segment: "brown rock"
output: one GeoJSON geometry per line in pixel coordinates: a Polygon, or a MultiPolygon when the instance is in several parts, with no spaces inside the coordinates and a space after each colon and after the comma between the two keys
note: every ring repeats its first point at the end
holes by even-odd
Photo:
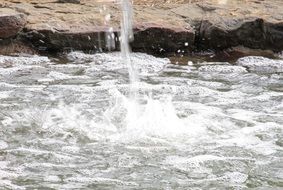
{"type": "Polygon", "coordinates": [[[6,8],[0,10],[0,38],[4,39],[16,36],[19,31],[25,26],[26,22],[26,18],[24,14],[14,12],[8,9],[4,9],[6,8]]]}
{"type": "MultiPolygon", "coordinates": [[[[283,14],[282,10],[283,4],[283,0],[187,0],[133,0],[134,4],[134,13],[135,39],[132,45],[133,50],[139,51],[172,52],[176,51],[205,50],[211,49],[216,50],[221,50],[236,46],[243,46],[255,49],[268,49],[276,51],[283,51],[283,14]]],[[[106,49],[106,39],[112,29],[116,43],[113,49],[118,51],[119,45],[118,39],[120,28],[121,9],[118,0],[80,0],[80,4],[72,3],[57,3],[59,0],[41,0],[40,3],[36,0],[24,0],[20,1],[8,0],[3,0],[3,6],[28,15],[28,22],[21,35],[24,42],[31,42],[38,49],[50,51],[61,51],[65,49],[93,50],[106,49]]],[[[7,29],[1,31],[7,35],[11,34],[7,29]]]]}
{"type": "Polygon", "coordinates": [[[0,55],[4,55],[19,54],[23,53],[24,54],[37,54],[37,53],[28,43],[24,43],[20,41],[11,39],[6,39],[8,40],[2,40],[0,43],[0,55]]]}
{"type": "MultiPolygon", "coordinates": [[[[28,23],[22,36],[27,41],[32,42],[34,46],[41,50],[53,51],[72,50],[107,50],[106,39],[109,33],[112,29],[115,42],[115,44],[112,50],[119,50],[119,43],[117,39],[119,39],[120,24],[121,12],[120,5],[109,1],[82,1],[82,4],[65,4],[50,2],[47,1],[39,6],[31,0],[31,3],[13,4],[10,5],[13,9],[22,11],[29,15],[28,19],[28,23]]],[[[174,17],[168,12],[161,9],[157,9],[149,7],[145,9],[139,6],[134,8],[135,12],[134,21],[135,39],[132,45],[133,50],[145,51],[149,52],[154,51],[176,51],[181,48],[192,49],[194,42],[194,31],[188,23],[181,19],[174,17]]]]}
{"type": "Polygon", "coordinates": [[[283,49],[283,13],[281,9],[283,5],[283,1],[279,0],[267,0],[263,1],[249,0],[244,1],[238,0],[212,0],[200,3],[200,2],[177,7],[172,10],[174,13],[186,19],[188,23],[195,27],[196,31],[196,40],[195,44],[198,49],[213,49],[220,50],[235,46],[243,45],[250,48],[259,49],[269,49],[279,51],[283,49]]]}

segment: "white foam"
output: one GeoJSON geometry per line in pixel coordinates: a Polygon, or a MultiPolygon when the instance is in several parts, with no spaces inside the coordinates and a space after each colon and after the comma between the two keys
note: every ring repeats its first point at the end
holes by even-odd
{"type": "Polygon", "coordinates": [[[206,66],[201,66],[199,69],[199,71],[204,72],[210,72],[227,73],[245,73],[247,72],[245,68],[240,66],[223,65],[210,65],[206,66]]]}
{"type": "Polygon", "coordinates": [[[39,82],[50,82],[59,81],[75,79],[88,79],[91,77],[85,76],[77,76],[65,74],[60,72],[52,71],[45,77],[47,78],[43,78],[36,80],[39,82]]]}
{"type": "Polygon", "coordinates": [[[0,150],[6,149],[8,146],[8,144],[4,141],[0,140],[0,150]]]}
{"type": "Polygon", "coordinates": [[[51,62],[48,57],[34,55],[26,56],[27,57],[21,56],[1,56],[0,54],[0,64],[11,63],[13,65],[31,65],[46,64],[50,64],[51,62]]]}
{"type": "Polygon", "coordinates": [[[70,153],[78,153],[80,149],[79,147],[75,146],[64,146],[63,148],[62,146],[62,151],[70,153]]]}
{"type": "MultiPolygon", "coordinates": [[[[5,189],[7,188],[12,189],[23,190],[27,190],[25,189],[27,188],[23,187],[16,185],[13,184],[12,181],[8,180],[3,179],[5,180],[3,180],[0,178],[0,187],[3,187],[5,189]]],[[[1,170],[0,172],[0,176],[1,176],[1,170]]]]}
{"type": "MultiPolygon", "coordinates": [[[[87,69],[86,72],[108,71],[112,71],[124,69],[127,69],[127,65],[123,64],[121,64],[121,57],[119,53],[110,53],[106,54],[104,53],[89,55],[91,54],[86,54],[78,52],[73,52],[69,54],[68,55],[68,59],[74,62],[75,63],[87,63],[91,64],[91,68],[87,69]]],[[[153,56],[141,53],[134,53],[130,54],[131,63],[132,62],[133,62],[140,75],[143,75],[156,74],[163,69],[166,64],[170,63],[169,59],[159,58],[157,58],[153,56]]]]}
{"type": "Polygon", "coordinates": [[[55,65],[50,65],[49,68],[53,71],[64,73],[71,73],[82,72],[86,69],[90,67],[89,65],[75,64],[57,64],[55,65]]]}
{"type": "Polygon", "coordinates": [[[35,65],[20,65],[16,67],[6,68],[0,68],[0,76],[7,77],[12,77],[14,75],[21,73],[25,73],[36,70],[45,70],[45,68],[41,66],[35,65]]]}
{"type": "Polygon", "coordinates": [[[44,179],[44,181],[53,182],[51,183],[61,182],[61,180],[58,176],[50,175],[51,176],[46,176],[44,179]]]}
{"type": "Polygon", "coordinates": [[[262,57],[253,56],[250,56],[241,58],[237,61],[237,65],[244,66],[242,67],[247,67],[250,71],[267,72],[283,72],[283,60],[278,60],[270,59],[262,57]]]}
{"type": "Polygon", "coordinates": [[[222,180],[229,181],[227,182],[239,184],[243,183],[248,179],[248,175],[243,173],[237,172],[226,172],[222,178],[222,180]]]}

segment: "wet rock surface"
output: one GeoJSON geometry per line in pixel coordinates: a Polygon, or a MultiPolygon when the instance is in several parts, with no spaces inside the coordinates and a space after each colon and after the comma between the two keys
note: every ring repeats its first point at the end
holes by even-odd
{"type": "MultiPolygon", "coordinates": [[[[210,0],[206,1],[194,0],[174,0],[170,1],[154,0],[134,0],[134,12],[135,40],[132,44],[133,51],[153,52],[158,53],[175,52],[179,50],[183,52],[199,50],[221,50],[232,47],[241,45],[249,48],[260,49],[267,49],[275,51],[283,51],[283,13],[281,9],[283,5],[283,1],[279,0],[210,0]]],[[[50,51],[79,50],[91,50],[96,51],[103,50],[107,50],[106,39],[110,39],[116,43],[111,50],[119,50],[119,38],[121,11],[119,1],[111,0],[73,0],[55,1],[43,0],[39,2],[35,0],[25,0],[21,1],[5,0],[0,2],[1,11],[0,18],[0,38],[9,38],[15,36],[22,27],[24,27],[23,31],[18,35],[18,39],[25,44],[30,44],[37,50],[50,51]],[[17,20],[8,22],[15,26],[11,33],[13,27],[1,26],[2,15],[8,15],[17,20]],[[23,14],[27,19],[27,24],[24,26],[23,14]]]]}

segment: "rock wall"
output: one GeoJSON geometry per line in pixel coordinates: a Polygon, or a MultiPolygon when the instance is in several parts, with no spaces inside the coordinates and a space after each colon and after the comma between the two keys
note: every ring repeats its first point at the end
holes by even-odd
{"type": "MultiPolygon", "coordinates": [[[[184,52],[188,51],[209,50],[220,50],[236,46],[242,45],[246,47],[258,49],[267,49],[277,51],[283,50],[283,1],[279,0],[161,0],[134,0],[134,22],[135,40],[132,44],[133,51],[139,51],[161,53],[180,51],[184,52]]],[[[107,50],[106,38],[113,38],[112,40],[115,44],[112,50],[119,50],[119,31],[121,12],[118,0],[66,0],[62,1],[52,0],[23,0],[19,1],[13,0],[2,0],[0,3],[0,52],[10,43],[23,45],[38,51],[55,51],[55,52],[67,50],[91,50],[96,51],[101,49],[107,50]]]]}

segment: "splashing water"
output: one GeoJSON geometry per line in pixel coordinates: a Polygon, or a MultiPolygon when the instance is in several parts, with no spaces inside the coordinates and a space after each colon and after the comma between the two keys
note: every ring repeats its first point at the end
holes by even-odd
{"type": "MultiPolygon", "coordinates": [[[[167,129],[171,128],[171,130],[174,125],[178,125],[179,122],[170,98],[167,98],[165,102],[157,100],[153,100],[150,96],[146,96],[145,100],[146,102],[144,106],[139,103],[138,91],[139,93],[139,79],[137,71],[135,64],[131,59],[131,55],[130,42],[134,40],[133,25],[133,12],[132,3],[128,0],[121,0],[122,17],[121,28],[121,45],[122,63],[127,65],[128,69],[129,76],[130,82],[130,96],[131,97],[127,98],[123,95],[117,91],[114,96],[119,100],[114,100],[118,105],[114,104],[107,112],[108,118],[117,117],[115,114],[119,113],[120,110],[124,110],[123,114],[126,114],[124,119],[122,119],[122,123],[126,124],[124,134],[131,136],[136,136],[128,132],[130,131],[134,131],[136,135],[143,136],[144,132],[150,130],[152,134],[156,134],[163,130],[162,135],[165,130],[170,133],[167,129]]],[[[151,94],[150,90],[148,93],[151,94]]]]}
{"type": "Polygon", "coordinates": [[[121,28],[121,52],[123,61],[127,64],[129,72],[129,76],[131,84],[134,85],[137,81],[138,83],[138,75],[133,62],[131,61],[130,54],[130,47],[129,43],[134,39],[133,28],[133,11],[131,2],[128,0],[121,0],[122,17],[121,28]]]}
{"type": "Polygon", "coordinates": [[[139,93],[138,101],[128,98],[129,90],[127,66],[120,61],[121,53],[112,53],[91,55],[73,52],[67,56],[68,64],[58,64],[45,57],[0,57],[0,63],[10,63],[9,67],[0,69],[0,159],[0,189],[73,189],[161,189],[208,189],[212,187],[216,189],[246,189],[252,187],[266,189],[280,189],[282,182],[282,173],[280,169],[282,161],[283,126],[282,61],[249,57],[241,59],[237,62],[238,66],[227,63],[203,63],[199,66],[194,64],[185,66],[170,65],[168,59],[163,59],[140,53],[132,53],[131,58],[140,74],[140,81],[136,87],[139,93]],[[274,65],[277,61],[277,67],[264,73],[262,68],[274,65]],[[151,93],[151,98],[147,97],[151,93]]]}
{"type": "MultiPolygon", "coordinates": [[[[282,60],[273,60],[260,57],[243,57],[233,64],[228,63],[210,62],[192,63],[186,66],[169,64],[169,59],[160,58],[140,53],[130,53],[130,46],[126,43],[121,48],[124,59],[120,63],[121,53],[103,53],[91,55],[73,51],[67,55],[68,64],[60,64],[60,60],[39,56],[22,56],[18,57],[0,56],[0,64],[5,66],[0,71],[0,189],[215,189],[281,189],[283,178],[282,173],[283,135],[283,67],[282,60]],[[139,76],[133,74],[135,70],[139,72],[139,76]],[[131,92],[136,92],[136,96],[131,96],[131,92]]],[[[131,26],[129,13],[126,7],[122,26],[131,26]]],[[[125,43],[131,38],[131,27],[123,27],[125,43]]],[[[131,6],[128,0],[123,6],[131,6]]]]}

